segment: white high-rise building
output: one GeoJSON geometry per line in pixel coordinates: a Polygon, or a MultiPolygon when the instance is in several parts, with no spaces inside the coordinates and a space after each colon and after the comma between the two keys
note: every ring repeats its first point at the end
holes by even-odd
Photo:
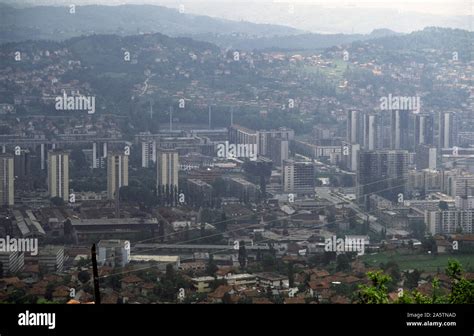
{"type": "Polygon", "coordinates": [[[397,150],[404,149],[408,149],[409,143],[409,110],[390,110],[391,122],[391,149],[397,150]]]}
{"type": "Polygon", "coordinates": [[[151,141],[153,142],[147,141],[142,141],[142,167],[144,168],[148,168],[153,164],[151,163],[156,163],[156,141],[151,141]]]}
{"type": "Polygon", "coordinates": [[[439,115],[438,125],[439,133],[438,131],[439,141],[439,146],[441,149],[446,148],[452,148],[454,145],[454,141],[455,137],[454,132],[454,117],[455,117],[454,113],[448,112],[440,112],[439,115]]]}
{"type": "Polygon", "coordinates": [[[178,186],[179,159],[178,152],[174,150],[168,149],[160,149],[157,153],[157,188],[160,188],[168,186],[169,187],[174,186],[177,190],[178,186]]]}
{"type": "Polygon", "coordinates": [[[9,206],[14,205],[14,160],[13,156],[5,154],[1,154],[0,157],[0,206],[4,205],[9,206]]]}
{"type": "Polygon", "coordinates": [[[377,116],[372,114],[365,114],[364,117],[364,141],[363,145],[365,150],[375,150],[377,147],[377,116]]]}
{"type": "Polygon", "coordinates": [[[124,186],[128,186],[128,156],[122,153],[118,152],[109,152],[107,159],[107,194],[109,199],[115,199],[117,191],[124,186]]]}
{"type": "Polygon", "coordinates": [[[349,110],[347,116],[347,141],[354,144],[359,142],[359,145],[362,141],[361,127],[361,116],[359,111],[355,110],[349,110]]]}
{"type": "Polygon", "coordinates": [[[51,198],[56,197],[62,198],[65,202],[69,202],[69,153],[64,151],[48,151],[48,191],[51,198]]]}

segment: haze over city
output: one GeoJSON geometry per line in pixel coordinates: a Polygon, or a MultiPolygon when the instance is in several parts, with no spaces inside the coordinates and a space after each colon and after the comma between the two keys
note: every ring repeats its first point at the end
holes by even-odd
{"type": "Polygon", "coordinates": [[[259,324],[266,328],[291,324],[290,332],[300,331],[300,323],[319,333],[326,327],[336,334],[379,333],[472,335],[472,309],[474,301],[474,42],[472,1],[444,1],[96,1],[0,0],[0,332],[3,336],[28,332],[67,334],[73,329],[88,333],[122,334],[125,325],[154,332],[172,326],[167,314],[179,316],[179,325],[170,329],[182,333],[186,325],[226,331],[230,324],[242,327],[239,320],[230,320],[227,305],[305,305],[308,316],[301,312],[293,322],[287,312],[282,319],[246,312],[239,319],[255,318],[258,323],[244,327],[257,334],[259,324]],[[205,318],[183,310],[215,304],[226,318],[206,312],[205,318]]]}

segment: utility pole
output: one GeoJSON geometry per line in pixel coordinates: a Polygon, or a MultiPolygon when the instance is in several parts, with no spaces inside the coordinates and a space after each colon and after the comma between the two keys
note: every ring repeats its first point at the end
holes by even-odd
{"type": "Polygon", "coordinates": [[[94,294],[95,296],[95,304],[101,304],[100,292],[99,287],[99,283],[98,270],[97,263],[96,250],[96,246],[97,245],[93,244],[91,250],[92,261],[93,271],[94,294]]]}

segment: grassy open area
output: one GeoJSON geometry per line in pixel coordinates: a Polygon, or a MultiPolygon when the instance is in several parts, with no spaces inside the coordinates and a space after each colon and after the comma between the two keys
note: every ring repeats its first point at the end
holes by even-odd
{"type": "Polygon", "coordinates": [[[442,254],[438,255],[420,254],[407,254],[396,252],[384,252],[371,255],[369,254],[362,256],[363,261],[373,267],[378,267],[382,263],[386,263],[389,261],[395,261],[400,266],[400,270],[414,269],[415,268],[426,271],[437,271],[438,267],[441,271],[445,269],[450,259],[457,259],[462,265],[465,271],[474,268],[474,254],[442,254]]]}
{"type": "Polygon", "coordinates": [[[335,58],[331,60],[333,62],[333,66],[303,65],[305,66],[293,66],[293,70],[299,73],[304,74],[308,74],[313,75],[322,76],[330,81],[338,84],[342,81],[343,77],[348,65],[344,60],[335,58]]]}
{"type": "Polygon", "coordinates": [[[302,67],[301,71],[311,74],[318,74],[322,75],[331,80],[338,82],[342,80],[345,71],[347,67],[347,63],[342,60],[334,59],[333,62],[335,66],[333,67],[323,67],[314,65],[314,66],[307,65],[302,67]]]}
{"type": "Polygon", "coordinates": [[[325,75],[332,79],[335,79],[339,81],[342,80],[344,72],[346,71],[348,64],[347,62],[341,59],[336,58],[331,60],[335,66],[336,67],[329,67],[321,68],[320,66],[319,70],[325,75]]]}

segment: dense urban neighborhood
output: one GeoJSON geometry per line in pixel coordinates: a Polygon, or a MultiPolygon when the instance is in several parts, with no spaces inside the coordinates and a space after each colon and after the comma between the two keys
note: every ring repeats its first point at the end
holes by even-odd
{"type": "MultiPolygon", "coordinates": [[[[348,40],[329,35],[327,45],[302,47],[234,48],[246,35],[205,37],[165,35],[145,26],[132,34],[120,30],[79,33],[39,10],[36,14],[57,25],[55,32],[65,39],[41,38],[39,27],[20,30],[29,40],[6,39],[13,33],[2,28],[0,57],[0,303],[61,304],[152,304],[156,303],[215,304],[474,303],[474,32],[460,29],[430,27],[404,34],[384,30],[348,40]]],[[[64,15],[80,17],[81,7],[63,7],[64,15]]]]}

